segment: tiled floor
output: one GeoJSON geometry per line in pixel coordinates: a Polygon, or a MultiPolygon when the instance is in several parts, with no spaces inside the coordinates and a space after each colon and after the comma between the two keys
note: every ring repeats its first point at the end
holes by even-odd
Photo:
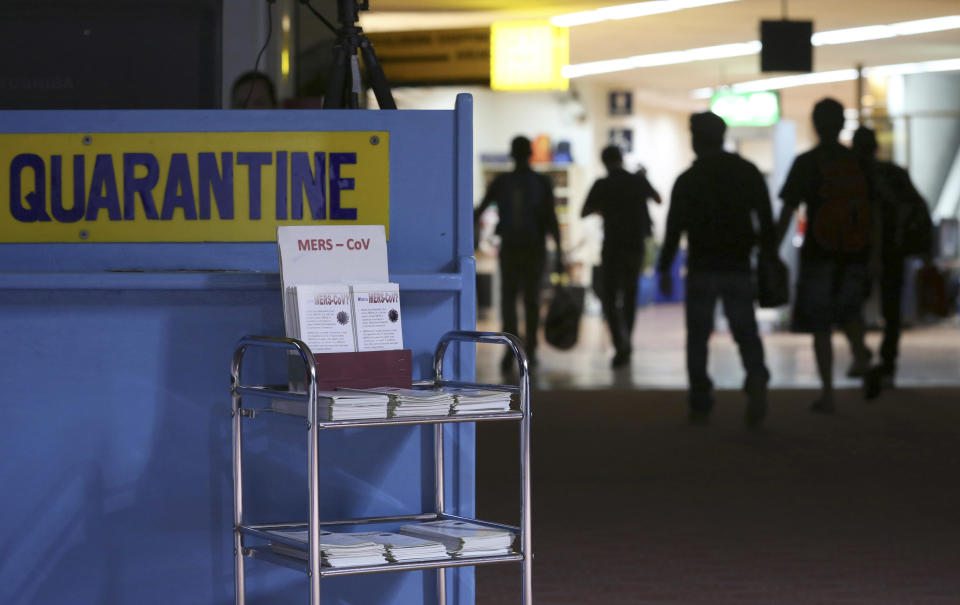
{"type": "MultiPolygon", "coordinates": [[[[631,366],[614,371],[610,367],[612,349],[608,331],[599,314],[585,314],[581,323],[579,342],[573,349],[564,352],[543,344],[539,353],[539,366],[534,378],[537,387],[547,389],[593,389],[620,388],[685,389],[687,385],[685,366],[683,313],[682,304],[648,306],[638,310],[633,337],[634,351],[631,366]]],[[[953,320],[945,322],[906,330],[902,338],[898,386],[960,386],[960,324],[953,320]]],[[[819,384],[809,335],[767,331],[764,341],[772,388],[817,388],[819,384]]],[[[728,332],[716,332],[710,341],[710,373],[718,390],[740,388],[744,376],[735,344],[728,332]]],[[[478,379],[483,382],[501,382],[499,364],[503,349],[494,345],[479,345],[477,362],[478,379]]],[[[857,386],[857,382],[847,379],[844,374],[850,361],[849,347],[841,334],[835,334],[835,383],[838,388],[857,386]]],[[[500,330],[499,322],[495,317],[478,321],[478,330],[500,330]]],[[[880,332],[870,332],[867,338],[868,344],[875,352],[879,346],[880,332]]]]}

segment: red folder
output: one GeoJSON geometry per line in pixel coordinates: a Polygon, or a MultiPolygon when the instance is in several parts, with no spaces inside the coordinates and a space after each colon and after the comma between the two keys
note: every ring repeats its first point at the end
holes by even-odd
{"type": "Polygon", "coordinates": [[[317,380],[318,390],[333,390],[338,387],[364,388],[377,387],[395,387],[408,389],[412,387],[412,350],[399,350],[339,353],[326,353],[314,354],[317,367],[317,380]]]}

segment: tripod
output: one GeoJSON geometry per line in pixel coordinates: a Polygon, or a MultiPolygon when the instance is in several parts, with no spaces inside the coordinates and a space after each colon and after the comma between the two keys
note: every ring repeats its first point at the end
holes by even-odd
{"type": "Polygon", "coordinates": [[[339,27],[333,51],[334,57],[323,105],[324,109],[359,108],[359,99],[362,89],[359,65],[358,49],[362,56],[380,109],[397,109],[385,76],[376,56],[372,45],[360,27],[356,24],[359,20],[359,10],[369,10],[369,0],[364,0],[359,6],[357,0],[337,0],[339,27]]]}

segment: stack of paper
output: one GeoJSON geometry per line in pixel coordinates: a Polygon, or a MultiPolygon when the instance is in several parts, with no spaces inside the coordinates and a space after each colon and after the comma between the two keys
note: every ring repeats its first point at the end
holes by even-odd
{"type": "MultiPolygon", "coordinates": [[[[358,391],[383,394],[390,396],[389,417],[408,417],[446,415],[450,413],[453,402],[453,395],[439,390],[419,390],[390,387],[377,387],[358,391]]],[[[352,391],[353,389],[342,389],[352,391]]]]}
{"type": "Polygon", "coordinates": [[[511,394],[506,391],[452,387],[444,387],[443,391],[452,394],[454,398],[454,402],[452,410],[452,414],[461,414],[510,411],[511,394]]]}
{"type": "MultiPolygon", "coordinates": [[[[347,391],[327,391],[318,393],[318,412],[319,420],[326,421],[361,419],[386,418],[388,413],[389,396],[383,394],[347,391]]],[[[275,399],[270,402],[273,410],[280,413],[296,415],[306,417],[306,402],[275,399]]]]}
{"type": "Polygon", "coordinates": [[[440,541],[446,548],[449,554],[454,557],[468,557],[491,556],[510,554],[510,550],[514,537],[514,533],[507,530],[497,529],[463,521],[451,520],[440,520],[402,526],[399,531],[405,534],[421,538],[440,541]]]}
{"type": "Polygon", "coordinates": [[[349,286],[345,284],[301,284],[287,287],[285,305],[285,319],[287,336],[304,341],[313,353],[339,353],[356,351],[354,331],[355,320],[349,286]]]}
{"type": "Polygon", "coordinates": [[[445,559],[450,557],[445,547],[441,542],[388,532],[369,532],[367,533],[351,534],[385,546],[387,559],[392,562],[406,562],[445,559]]]}
{"type": "MultiPolygon", "coordinates": [[[[384,564],[386,560],[386,554],[384,545],[362,537],[357,537],[353,534],[320,531],[320,548],[322,564],[332,567],[351,567],[384,564]]],[[[279,553],[300,558],[305,558],[307,553],[302,550],[280,543],[271,543],[271,548],[279,553]]],[[[282,532],[284,536],[293,538],[307,544],[307,531],[297,531],[295,532],[282,532]]]]}
{"type": "Polygon", "coordinates": [[[388,413],[389,397],[382,394],[342,391],[318,392],[319,416],[321,420],[336,420],[386,418],[388,413]]]}

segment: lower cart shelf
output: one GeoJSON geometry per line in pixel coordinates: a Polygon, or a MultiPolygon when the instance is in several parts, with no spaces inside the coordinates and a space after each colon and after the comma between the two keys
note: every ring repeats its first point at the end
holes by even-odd
{"type": "MultiPolygon", "coordinates": [[[[306,543],[289,535],[293,532],[308,531],[308,523],[278,523],[258,525],[243,525],[238,528],[241,534],[265,540],[268,544],[243,548],[243,556],[265,560],[305,573],[309,573],[308,558],[308,547],[306,543]],[[281,548],[275,548],[274,544],[280,544],[281,548]]],[[[460,556],[404,562],[385,562],[381,564],[343,567],[321,566],[320,577],[330,577],[399,571],[446,568],[523,561],[523,553],[511,550],[511,552],[492,556],[460,556]]],[[[366,530],[375,525],[376,531],[395,532],[401,525],[413,522],[424,522],[442,520],[460,521],[511,532],[516,540],[520,532],[519,528],[491,522],[446,514],[426,513],[417,515],[366,518],[341,521],[328,521],[317,524],[327,530],[337,530],[348,534],[361,527],[366,530]]]]}
{"type": "MultiPolygon", "coordinates": [[[[320,578],[390,572],[460,567],[511,562],[521,562],[525,558],[519,553],[512,553],[506,555],[425,561],[398,563],[387,563],[376,565],[337,568],[331,567],[321,567],[320,578]]],[[[268,546],[246,547],[243,554],[250,558],[260,559],[298,571],[309,573],[307,560],[278,553],[268,546]]]]}

